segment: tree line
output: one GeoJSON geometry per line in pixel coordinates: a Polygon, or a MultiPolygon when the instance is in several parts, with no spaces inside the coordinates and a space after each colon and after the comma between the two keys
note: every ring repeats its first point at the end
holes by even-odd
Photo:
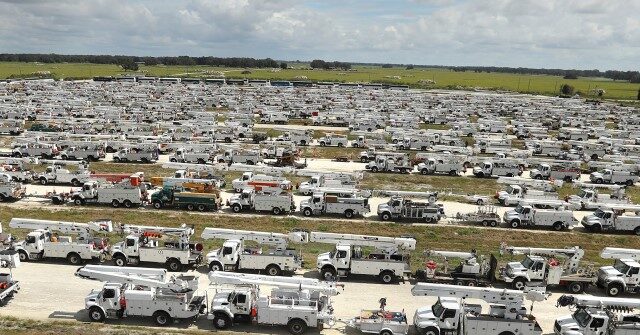
{"type": "Polygon", "coordinates": [[[547,69],[527,68],[517,67],[519,68],[507,67],[485,67],[463,66],[445,67],[453,71],[460,72],[472,71],[477,72],[494,72],[507,73],[524,74],[545,75],[562,76],[566,79],[576,79],[579,77],[602,77],[614,80],[628,81],[632,83],[640,83],[640,71],[621,71],[615,70],[601,71],[597,69],[589,70],[581,70],[547,69]]]}

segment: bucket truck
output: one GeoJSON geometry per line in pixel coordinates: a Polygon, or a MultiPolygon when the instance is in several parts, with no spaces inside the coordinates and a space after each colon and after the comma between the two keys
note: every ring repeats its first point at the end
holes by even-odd
{"type": "Polygon", "coordinates": [[[346,277],[352,275],[361,275],[378,276],[379,280],[386,284],[394,282],[398,277],[402,278],[411,271],[407,251],[415,250],[416,240],[411,237],[388,237],[318,232],[312,232],[310,236],[310,242],[331,243],[336,245],[334,251],[317,255],[317,267],[321,277],[327,280],[333,280],[338,277],[346,277]],[[366,255],[362,249],[364,247],[373,247],[375,250],[366,255]]]}
{"type": "Polygon", "coordinates": [[[637,183],[639,176],[635,175],[628,171],[624,171],[607,169],[602,170],[597,172],[592,172],[589,177],[591,182],[598,184],[604,184],[602,183],[611,184],[624,184],[628,186],[633,186],[636,181],[637,183]]]}
{"type": "Polygon", "coordinates": [[[18,218],[13,218],[8,225],[12,228],[33,230],[26,235],[25,240],[12,242],[11,249],[17,251],[21,261],[39,260],[47,258],[66,258],[69,263],[76,265],[84,261],[95,260],[103,261],[109,249],[108,238],[93,237],[92,233],[107,233],[113,231],[112,221],[106,220],[84,223],[18,218]],[[56,232],[77,235],[75,242],[71,236],[58,236],[56,232]]]}
{"type": "Polygon", "coordinates": [[[547,295],[538,291],[522,292],[524,291],[492,288],[468,287],[453,285],[426,283],[417,283],[412,289],[412,296],[428,296],[439,297],[435,305],[419,308],[414,315],[413,322],[420,334],[428,335],[449,334],[447,335],[478,334],[507,335],[542,335],[542,330],[540,326],[524,305],[525,299],[537,302],[545,300],[547,295]],[[490,308],[489,313],[483,314],[481,305],[468,303],[466,299],[479,299],[489,304],[490,308]]]}
{"type": "Polygon", "coordinates": [[[26,187],[22,186],[22,184],[17,182],[13,181],[11,176],[6,174],[0,173],[0,202],[8,201],[13,200],[18,200],[25,196],[26,191],[26,187]]]}
{"type": "Polygon", "coordinates": [[[591,266],[581,267],[580,262],[584,255],[585,250],[577,246],[568,248],[546,248],[514,247],[503,244],[500,251],[502,254],[507,253],[513,255],[526,255],[524,260],[520,262],[511,262],[507,263],[506,267],[500,269],[499,279],[512,286],[513,289],[522,290],[528,286],[554,285],[567,287],[571,293],[582,293],[588,286],[596,283],[595,271],[591,266]],[[564,259],[563,263],[558,259],[564,259]]]}
{"type": "Polygon", "coordinates": [[[88,312],[89,319],[94,322],[102,322],[106,319],[118,319],[130,317],[152,317],[155,323],[160,326],[168,326],[175,320],[193,319],[206,312],[207,306],[206,296],[195,294],[198,287],[198,278],[193,276],[184,276],[172,277],[167,280],[160,270],[141,268],[122,268],[95,266],[77,269],[76,276],[83,279],[96,280],[105,282],[102,289],[98,291],[93,290],[85,299],[85,308],[88,312]]]}
{"type": "Polygon", "coordinates": [[[261,211],[266,211],[276,215],[293,212],[296,209],[293,197],[290,192],[283,192],[277,189],[274,193],[257,191],[251,189],[247,189],[238,194],[234,194],[228,199],[226,203],[234,213],[239,213],[244,210],[261,211]]]}
{"type": "Polygon", "coordinates": [[[348,193],[347,190],[337,189],[332,190],[331,189],[324,191],[317,191],[310,197],[301,201],[300,204],[300,209],[304,216],[320,215],[325,214],[342,214],[345,218],[350,219],[358,215],[364,215],[370,212],[370,207],[367,198],[358,196],[348,196],[346,197],[334,194],[343,192],[348,193]]]}
{"type": "Polygon", "coordinates": [[[599,268],[597,282],[598,287],[604,289],[609,296],[616,296],[624,292],[633,293],[640,293],[640,250],[634,249],[614,248],[608,247],[603,249],[600,255],[602,259],[615,259],[614,266],[606,266],[599,268]]]}
{"type": "Polygon", "coordinates": [[[476,251],[465,252],[434,250],[428,250],[424,253],[426,257],[437,257],[443,259],[443,266],[438,269],[438,264],[434,261],[430,260],[425,263],[425,269],[417,271],[415,276],[421,281],[468,286],[487,286],[494,282],[497,265],[497,260],[493,254],[489,259],[481,255],[477,255],[476,251]],[[460,264],[452,268],[449,267],[449,259],[461,259],[460,264]]]}
{"type": "Polygon", "coordinates": [[[574,204],[582,210],[589,209],[593,210],[607,205],[630,205],[631,203],[629,199],[625,194],[625,186],[617,185],[596,184],[576,182],[573,186],[580,187],[580,190],[575,194],[569,195],[566,199],[567,202],[574,204]],[[601,194],[598,189],[610,190],[611,194],[601,194]]]}
{"type": "Polygon", "coordinates": [[[210,282],[215,285],[232,285],[230,289],[218,289],[212,300],[207,318],[213,321],[213,326],[219,330],[228,329],[234,322],[249,322],[253,321],[260,325],[275,326],[285,326],[291,335],[301,335],[309,328],[322,330],[325,324],[332,326],[335,322],[332,305],[330,297],[339,294],[335,283],[322,282],[316,279],[296,277],[277,277],[251,274],[229,273],[219,271],[209,272],[210,282]],[[260,295],[260,285],[265,285],[273,287],[270,295],[260,295]]]}
{"type": "Polygon", "coordinates": [[[2,250],[0,253],[0,268],[5,268],[9,269],[9,273],[0,273],[0,304],[4,304],[15,295],[19,291],[20,287],[19,282],[14,280],[13,275],[11,270],[16,267],[20,266],[20,261],[18,253],[14,250],[2,250]]]}
{"type": "Polygon", "coordinates": [[[609,205],[597,209],[593,214],[584,216],[580,222],[585,229],[592,232],[612,231],[619,232],[632,232],[637,235],[640,235],[640,215],[623,215],[618,211],[613,209],[617,206],[609,205]]]}
{"type": "MultiPolygon", "coordinates": [[[[142,205],[146,197],[146,191],[141,190],[141,179],[136,176],[132,176],[116,184],[108,184],[95,181],[91,181],[84,183],[80,191],[74,192],[70,195],[71,200],[77,205],[94,204],[109,204],[115,208],[122,206],[129,208],[142,205]]],[[[59,203],[63,203],[64,199],[58,199],[59,203]]]]}
{"type": "Polygon", "coordinates": [[[302,253],[287,246],[288,242],[299,243],[307,243],[309,238],[308,233],[303,231],[294,231],[287,234],[256,231],[237,230],[206,227],[201,234],[202,239],[225,239],[221,248],[209,252],[206,256],[206,261],[211,271],[217,271],[264,270],[268,275],[275,276],[279,275],[283,272],[294,272],[302,267],[302,253]],[[264,250],[260,247],[249,247],[244,243],[248,241],[253,241],[260,245],[270,246],[269,250],[264,250]]]}
{"type": "Polygon", "coordinates": [[[164,264],[169,271],[179,271],[188,266],[192,267],[199,265],[202,259],[202,245],[190,243],[190,238],[194,233],[194,229],[183,225],[180,227],[169,227],[147,226],[130,225],[124,224],[117,228],[123,233],[128,234],[124,240],[113,245],[111,249],[111,254],[113,261],[116,266],[136,265],[143,262],[148,263],[164,264]],[[165,241],[163,246],[160,245],[163,236],[169,236],[177,238],[177,241],[165,241]]]}
{"type": "Polygon", "coordinates": [[[506,211],[503,215],[503,222],[512,228],[516,228],[525,226],[536,227],[550,227],[557,231],[568,229],[576,224],[577,221],[573,215],[573,211],[564,209],[550,209],[552,210],[535,209],[529,204],[524,202],[518,204],[514,210],[506,211]]]}
{"type": "Polygon", "coordinates": [[[75,171],[71,171],[57,164],[49,166],[47,166],[45,171],[34,176],[34,180],[43,185],[52,184],[70,184],[77,187],[81,186],[91,178],[91,174],[82,163],[75,163],[80,167],[75,171]]]}
{"type": "Polygon", "coordinates": [[[640,309],[640,299],[632,299],[604,297],[598,297],[583,295],[562,295],[557,301],[557,307],[564,307],[568,306],[575,310],[572,315],[558,318],[554,324],[554,334],[559,335],[634,335],[640,334],[640,314],[634,314],[630,312],[640,309]]]}

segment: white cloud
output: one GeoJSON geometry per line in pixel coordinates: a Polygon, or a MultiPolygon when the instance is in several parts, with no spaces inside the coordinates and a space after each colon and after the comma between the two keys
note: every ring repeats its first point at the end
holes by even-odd
{"type": "Polygon", "coordinates": [[[0,50],[6,52],[106,53],[148,55],[199,55],[269,57],[280,59],[304,59],[323,58],[329,60],[457,65],[485,65],[617,69],[637,69],[637,59],[640,54],[640,21],[635,14],[640,11],[640,1],[586,0],[402,0],[390,2],[369,0],[317,1],[275,0],[269,1],[233,0],[142,0],[133,2],[124,0],[40,0],[0,0],[0,50]]]}

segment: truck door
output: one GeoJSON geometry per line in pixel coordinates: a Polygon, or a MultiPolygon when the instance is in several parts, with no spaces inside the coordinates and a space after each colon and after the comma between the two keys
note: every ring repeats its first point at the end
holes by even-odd
{"type": "Polygon", "coordinates": [[[126,239],[124,251],[125,255],[130,256],[134,256],[138,255],[139,251],[138,250],[139,244],[137,239],[133,237],[129,237],[126,239]]]}
{"type": "Polygon", "coordinates": [[[101,295],[101,301],[97,302],[106,310],[115,310],[120,309],[119,302],[119,291],[114,288],[104,288],[101,295]]]}
{"type": "Polygon", "coordinates": [[[238,314],[244,315],[248,315],[250,314],[248,300],[246,294],[240,293],[239,293],[234,296],[232,303],[233,304],[235,308],[235,312],[238,314]]]}
{"type": "Polygon", "coordinates": [[[626,281],[627,285],[633,286],[637,286],[640,285],[640,268],[636,267],[631,267],[628,271],[626,281]]]}
{"type": "Polygon", "coordinates": [[[584,335],[604,335],[607,333],[607,329],[604,327],[605,323],[605,319],[600,317],[593,317],[590,323],[584,333],[584,335]]]}
{"type": "Polygon", "coordinates": [[[545,268],[546,264],[545,261],[535,261],[529,271],[530,280],[543,280],[544,278],[545,268]]]}
{"type": "Polygon", "coordinates": [[[613,226],[613,217],[612,212],[605,212],[603,215],[603,227],[609,227],[613,226]]]}
{"type": "Polygon", "coordinates": [[[229,264],[227,265],[236,264],[238,260],[237,257],[238,252],[237,251],[237,245],[232,245],[234,246],[226,245],[228,246],[223,246],[222,251],[222,259],[225,265],[229,264]]]}
{"type": "Polygon", "coordinates": [[[336,250],[336,264],[338,269],[349,269],[349,261],[351,257],[350,252],[350,248],[341,248],[336,250]]]}
{"type": "Polygon", "coordinates": [[[457,329],[459,319],[458,314],[458,310],[454,309],[446,309],[443,313],[440,319],[440,325],[441,329],[457,329]]]}

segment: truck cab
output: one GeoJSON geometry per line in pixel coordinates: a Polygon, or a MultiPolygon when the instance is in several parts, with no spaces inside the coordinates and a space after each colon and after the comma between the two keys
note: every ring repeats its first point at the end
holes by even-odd
{"type": "Polygon", "coordinates": [[[580,334],[585,335],[595,335],[608,334],[608,328],[610,321],[610,317],[605,312],[599,311],[593,311],[583,308],[578,308],[572,315],[564,317],[558,318],[555,323],[554,328],[555,334],[560,335],[580,334]]]}
{"type": "Polygon", "coordinates": [[[21,246],[20,246],[15,249],[21,249],[25,252],[19,252],[20,260],[25,261],[36,258],[44,251],[44,245],[46,241],[50,241],[51,237],[51,232],[47,230],[37,230],[31,232],[27,234],[24,241],[21,246]]]}
{"type": "Polygon", "coordinates": [[[616,296],[624,292],[629,292],[640,293],[640,263],[632,259],[617,259],[613,266],[607,266],[601,267],[598,271],[598,286],[605,289],[609,296],[616,296]]]}
{"type": "Polygon", "coordinates": [[[240,258],[241,249],[245,245],[239,240],[234,240],[226,240],[223,244],[221,248],[214,250],[210,252],[206,255],[209,266],[211,271],[217,271],[234,270],[237,268],[240,258]],[[224,268],[220,269],[216,268],[213,264],[220,264],[224,268]]]}
{"type": "Polygon", "coordinates": [[[548,179],[551,173],[551,166],[548,164],[541,164],[538,168],[530,170],[530,174],[531,178],[536,179],[548,179]]]}
{"type": "Polygon", "coordinates": [[[123,306],[120,305],[122,292],[126,284],[112,283],[106,283],[100,291],[92,290],[90,294],[85,297],[85,308],[90,311],[90,318],[93,320],[101,320],[106,317],[111,318],[118,318],[122,316],[123,306]],[[100,311],[103,314],[99,314],[100,311]]]}
{"type": "MultiPolygon", "coordinates": [[[[459,334],[458,332],[462,317],[460,314],[462,307],[456,298],[446,297],[439,297],[435,304],[431,306],[427,306],[417,309],[413,318],[415,327],[422,334],[446,334],[450,332],[453,334],[459,334]]],[[[464,310],[470,311],[471,307],[467,305],[464,310]]],[[[480,311],[478,307],[478,314],[480,311]]]]}
{"type": "Polygon", "coordinates": [[[614,225],[615,216],[612,210],[605,210],[598,208],[593,214],[589,215],[583,217],[581,223],[587,230],[596,231],[611,229],[614,225]]]}
{"type": "Polygon", "coordinates": [[[213,298],[211,304],[210,312],[207,316],[208,319],[213,320],[214,327],[218,329],[226,329],[231,326],[233,322],[235,322],[249,319],[252,308],[256,304],[257,296],[254,290],[247,288],[237,288],[233,290],[226,290],[216,293],[213,298]]]}
{"type": "Polygon", "coordinates": [[[504,217],[504,222],[509,224],[513,227],[515,221],[516,223],[515,227],[519,226],[523,222],[531,220],[533,213],[533,209],[531,206],[527,205],[518,204],[515,209],[505,212],[504,217]]]}
{"type": "Polygon", "coordinates": [[[349,272],[351,265],[351,260],[356,254],[362,256],[362,252],[360,248],[345,244],[337,244],[334,251],[320,254],[317,260],[317,268],[320,269],[322,278],[328,281],[337,279],[337,276],[346,276],[349,272]]]}
{"type": "Polygon", "coordinates": [[[512,283],[514,289],[520,290],[524,289],[527,282],[536,281],[542,281],[546,278],[547,266],[547,260],[543,257],[532,255],[528,255],[520,262],[509,262],[503,270],[502,268],[501,275],[502,279],[507,283],[512,283]]]}
{"type": "Polygon", "coordinates": [[[491,162],[485,161],[479,166],[474,167],[473,170],[473,174],[478,177],[492,176],[491,175],[493,169],[493,165],[491,162]]]}

